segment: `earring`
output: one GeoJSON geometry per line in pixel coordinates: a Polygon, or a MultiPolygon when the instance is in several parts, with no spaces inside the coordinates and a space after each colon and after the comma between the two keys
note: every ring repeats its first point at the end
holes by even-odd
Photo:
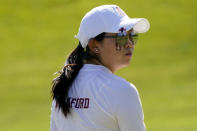
{"type": "Polygon", "coordinates": [[[120,45],[116,43],[116,50],[118,51],[122,50],[121,49],[120,45]]]}
{"type": "Polygon", "coordinates": [[[95,52],[98,53],[98,49],[96,47],[95,52]]]}

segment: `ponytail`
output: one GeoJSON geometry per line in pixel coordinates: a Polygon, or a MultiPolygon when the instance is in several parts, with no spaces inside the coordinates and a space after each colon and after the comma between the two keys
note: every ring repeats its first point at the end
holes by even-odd
{"type": "MultiPolygon", "coordinates": [[[[69,56],[67,60],[66,66],[64,66],[62,70],[57,73],[60,73],[60,75],[53,80],[52,84],[52,98],[56,100],[56,108],[57,108],[61,109],[65,117],[70,113],[70,108],[71,108],[68,96],[69,88],[70,90],[71,85],[76,77],[78,73],[83,66],[85,60],[89,60],[95,57],[92,54],[91,56],[90,50],[87,45],[86,50],[84,50],[79,41],[78,47],[74,49],[74,50],[69,56]]],[[[97,36],[94,38],[98,41],[102,41],[104,37],[105,33],[102,33],[97,36]]]]}

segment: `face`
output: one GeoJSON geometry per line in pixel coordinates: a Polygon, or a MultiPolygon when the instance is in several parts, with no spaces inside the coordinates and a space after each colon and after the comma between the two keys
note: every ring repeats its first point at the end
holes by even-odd
{"type": "MultiPolygon", "coordinates": [[[[97,44],[97,48],[98,48],[100,62],[109,69],[113,72],[114,72],[119,69],[123,67],[124,67],[128,66],[132,57],[133,52],[134,48],[134,44],[128,39],[124,45],[121,45],[121,46],[116,43],[116,39],[114,38],[104,38],[103,41],[102,40],[100,44],[97,44]]],[[[115,33],[106,33],[105,37],[106,36],[117,36],[117,34],[115,33]]],[[[131,33],[131,30],[127,32],[127,34],[131,33]]]]}

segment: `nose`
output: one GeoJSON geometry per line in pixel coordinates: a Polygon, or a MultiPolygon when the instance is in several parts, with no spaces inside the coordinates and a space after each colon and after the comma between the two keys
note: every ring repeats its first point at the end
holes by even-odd
{"type": "Polygon", "coordinates": [[[126,44],[125,43],[125,48],[134,48],[134,44],[129,38],[126,44]]]}

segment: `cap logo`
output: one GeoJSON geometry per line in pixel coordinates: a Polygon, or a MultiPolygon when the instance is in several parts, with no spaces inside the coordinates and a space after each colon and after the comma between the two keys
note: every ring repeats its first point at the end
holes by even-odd
{"type": "Polygon", "coordinates": [[[123,32],[126,31],[126,28],[122,27],[119,29],[119,32],[123,32]]]}
{"type": "Polygon", "coordinates": [[[121,16],[125,16],[125,13],[117,6],[112,8],[121,16]]]}
{"type": "Polygon", "coordinates": [[[126,28],[122,27],[119,29],[119,31],[118,35],[120,36],[124,36],[128,33],[126,33],[126,28]]]}

